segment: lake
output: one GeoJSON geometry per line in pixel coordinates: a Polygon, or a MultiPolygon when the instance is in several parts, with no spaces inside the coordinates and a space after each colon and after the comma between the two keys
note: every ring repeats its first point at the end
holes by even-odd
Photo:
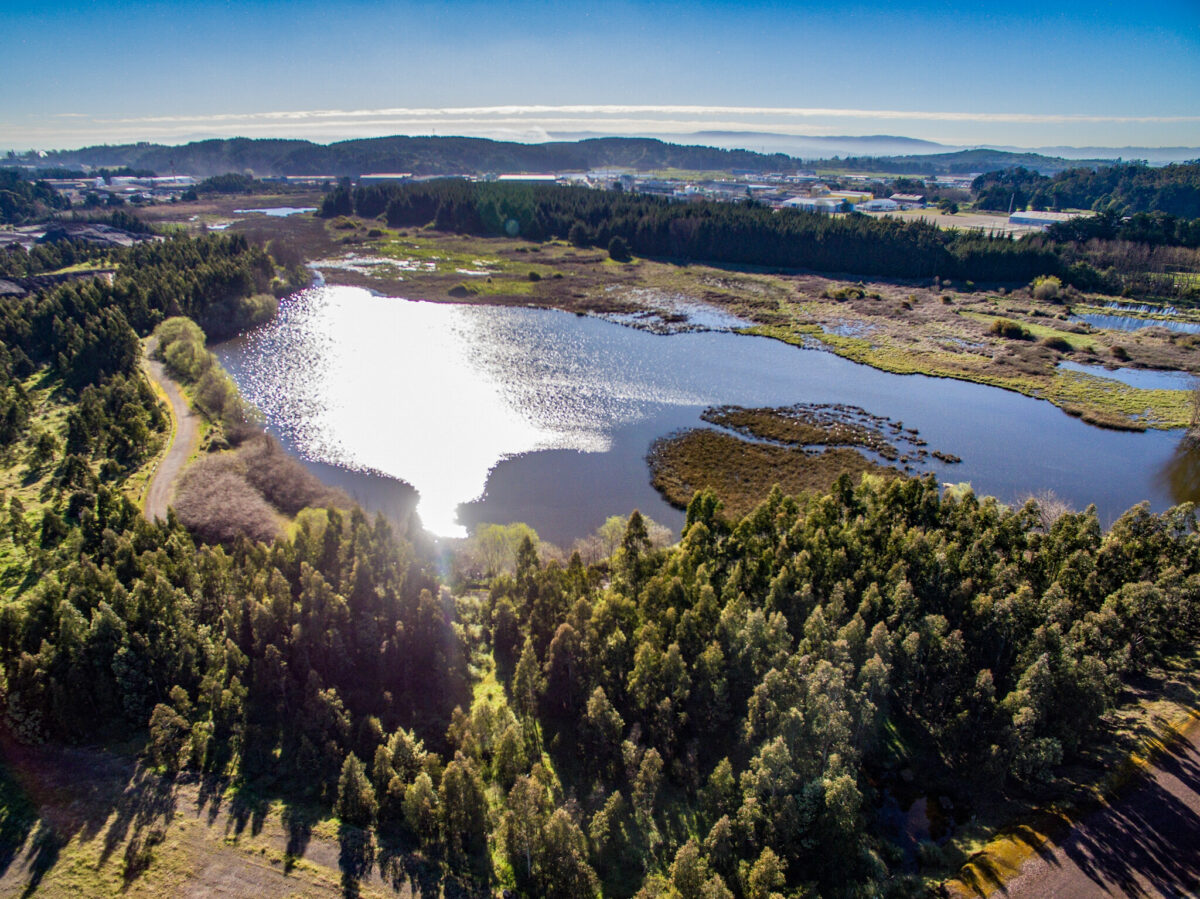
{"type": "Polygon", "coordinates": [[[590,316],[529,308],[428,303],[378,296],[358,288],[322,286],[287,297],[274,322],[213,348],[246,397],[264,413],[269,430],[324,478],[344,488],[365,506],[402,517],[411,496],[399,479],[419,490],[418,513],[434,534],[459,537],[478,522],[525,521],[550,541],[566,544],[594,530],[609,516],[637,509],[677,531],[684,518],[651,488],[645,454],[654,438],[701,423],[699,415],[710,404],[773,405],[800,403],[850,403],[918,429],[930,448],[962,457],[961,465],[934,463],[926,468],[944,482],[970,481],[978,492],[1011,501],[1048,488],[1079,509],[1094,501],[1105,525],[1143,499],[1159,510],[1183,497],[1193,479],[1180,475],[1180,432],[1117,433],[1085,424],[1044,401],[961,381],[884,373],[825,352],[720,330],[659,335],[590,316]]]}

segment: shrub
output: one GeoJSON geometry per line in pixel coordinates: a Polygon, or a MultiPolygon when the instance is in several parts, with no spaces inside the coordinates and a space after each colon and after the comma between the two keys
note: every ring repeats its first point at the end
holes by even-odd
{"type": "Polygon", "coordinates": [[[1061,336],[1053,335],[1047,337],[1041,341],[1042,345],[1059,352],[1067,353],[1073,350],[1071,343],[1061,336]]]}
{"type": "Polygon", "coordinates": [[[994,320],[988,330],[988,334],[1014,340],[1032,340],[1032,334],[1018,323],[1008,319],[999,318],[994,320]]]}
{"type": "Polygon", "coordinates": [[[305,507],[350,506],[350,500],[339,491],[326,486],[300,462],[287,455],[272,437],[263,433],[259,438],[245,443],[239,454],[246,481],[254,488],[274,507],[285,514],[294,515],[305,507]]]}
{"type": "Polygon", "coordinates": [[[534,271],[530,271],[528,274],[528,280],[531,282],[537,282],[541,280],[541,276],[538,272],[534,271]]]}
{"type": "Polygon", "coordinates": [[[628,262],[632,260],[632,256],[625,240],[619,236],[615,236],[609,241],[608,251],[611,259],[617,262],[628,262]]]}
{"type": "Polygon", "coordinates": [[[213,543],[230,543],[241,535],[257,541],[271,541],[278,535],[280,528],[277,514],[258,491],[238,473],[236,459],[228,455],[200,459],[187,470],[179,484],[173,505],[180,522],[203,541],[213,543]]]}
{"type": "Polygon", "coordinates": [[[1059,299],[1062,289],[1062,282],[1056,276],[1042,276],[1035,279],[1031,286],[1033,296],[1038,300],[1052,302],[1059,299]]]}
{"type": "Polygon", "coordinates": [[[1111,355],[1115,358],[1122,361],[1127,361],[1131,358],[1128,352],[1122,345],[1113,345],[1110,350],[1111,355]]]}

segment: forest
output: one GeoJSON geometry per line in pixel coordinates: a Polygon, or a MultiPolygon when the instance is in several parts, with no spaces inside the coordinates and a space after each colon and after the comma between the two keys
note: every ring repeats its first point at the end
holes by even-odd
{"type": "Polygon", "coordinates": [[[20,224],[42,218],[52,211],[69,208],[70,202],[42,180],[30,181],[17,169],[0,168],[0,224],[20,224]]]}
{"type": "Polygon", "coordinates": [[[1049,176],[1021,167],[991,172],[977,177],[971,185],[979,209],[1002,211],[1012,209],[1080,209],[1102,211],[1109,209],[1122,216],[1140,213],[1160,213],[1179,219],[1200,219],[1200,161],[1154,167],[1141,163],[1116,164],[1094,168],[1074,167],[1049,176]]]}
{"type": "Polygon", "coordinates": [[[904,278],[940,277],[984,282],[1028,282],[1039,275],[1053,275],[1081,287],[1095,284],[1101,276],[1085,263],[1068,263],[1050,242],[1035,236],[1018,240],[969,232],[944,231],[929,223],[858,216],[833,217],[799,210],[774,210],[760,203],[673,202],[665,198],[573,187],[440,181],[337,189],[325,196],[318,214],[327,217],[354,214],[369,218],[383,214],[393,228],[432,224],[439,230],[482,235],[519,235],[529,240],[566,239],[577,245],[606,247],[618,237],[636,254],[673,259],[904,278]]]}
{"type": "MultiPolygon", "coordinates": [[[[17,585],[0,609],[0,712],[6,732],[24,742],[88,743],[136,737],[158,773],[207,772],[285,799],[317,802],[337,815],[344,830],[405,852],[472,894],[503,888],[522,896],[736,897],[914,895],[920,887],[913,861],[897,844],[879,811],[901,763],[951,789],[957,808],[1005,791],[1034,799],[1057,790],[1059,766],[1084,749],[1127,678],[1195,647],[1200,606],[1200,535],[1192,506],[1155,514],[1137,506],[1104,532],[1093,510],[1047,517],[1034,501],[1017,509],[924,479],[839,478],[830,492],[790,497],[775,489],[748,516],[729,520],[711,492],[693,497],[678,544],[659,547],[635,511],[610,558],[544,562],[527,534],[506,571],[457,595],[439,580],[436,553],[415,527],[403,535],[357,508],[300,510],[291,532],[264,543],[229,534],[210,542],[177,520],[151,524],[122,492],[123,478],[155,448],[166,422],[138,367],[140,337],[171,316],[233,314],[277,275],[270,256],[234,235],[145,243],[123,253],[116,282],[66,285],[7,306],[2,317],[3,435],[9,460],[50,472],[39,515],[11,496],[0,532],[6,565],[20,567],[17,585]],[[35,376],[56,381],[69,411],[58,429],[34,425],[26,387],[35,376]]],[[[171,365],[196,376],[197,333],[177,319],[162,329],[171,365]]]]}
{"type": "Polygon", "coordinates": [[[358,176],[365,173],[406,171],[418,174],[440,174],[537,171],[579,171],[615,165],[642,169],[675,168],[698,170],[744,169],[758,172],[795,171],[801,161],[781,154],[762,154],[746,150],[725,150],[702,146],[683,146],[644,138],[599,138],[531,144],[462,137],[423,137],[395,136],[334,142],[328,145],[299,140],[233,138],[198,141],[179,146],[144,144],[94,147],[50,153],[44,163],[61,166],[92,165],[131,165],[163,172],[175,169],[197,175],[217,176],[249,169],[260,175],[311,175],[358,176]]]}

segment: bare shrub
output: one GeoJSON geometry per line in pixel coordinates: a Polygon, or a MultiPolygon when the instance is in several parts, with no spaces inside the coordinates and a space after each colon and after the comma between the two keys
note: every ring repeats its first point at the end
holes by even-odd
{"type": "Polygon", "coordinates": [[[1057,520],[1064,515],[1072,513],[1076,510],[1064,499],[1049,488],[1034,493],[1028,494],[1024,497],[1024,502],[1034,502],[1040,519],[1041,526],[1044,531],[1049,532],[1057,520]]]}
{"type": "Polygon", "coordinates": [[[294,515],[305,507],[322,507],[333,506],[348,508],[352,503],[345,494],[324,484],[298,461],[289,456],[270,435],[264,434],[245,443],[238,454],[246,481],[261,494],[264,499],[280,511],[288,515],[294,515]]]}
{"type": "Polygon", "coordinates": [[[199,538],[207,542],[231,542],[240,536],[262,541],[271,541],[281,532],[278,514],[240,472],[239,460],[229,453],[203,459],[193,464],[180,480],[173,505],[180,521],[199,538]]]}

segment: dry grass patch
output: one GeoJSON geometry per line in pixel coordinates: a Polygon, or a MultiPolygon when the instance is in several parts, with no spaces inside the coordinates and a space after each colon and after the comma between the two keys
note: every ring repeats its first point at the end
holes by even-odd
{"type": "Polygon", "coordinates": [[[813,454],[800,448],[750,442],[711,429],[694,429],[656,440],[648,453],[653,485],[673,506],[684,508],[696,492],[708,488],[713,490],[722,503],[725,516],[731,520],[738,520],[754,509],[777,483],[786,494],[828,490],[843,472],[856,478],[865,473],[899,476],[896,469],[871,462],[856,450],[840,447],[813,454]]]}

